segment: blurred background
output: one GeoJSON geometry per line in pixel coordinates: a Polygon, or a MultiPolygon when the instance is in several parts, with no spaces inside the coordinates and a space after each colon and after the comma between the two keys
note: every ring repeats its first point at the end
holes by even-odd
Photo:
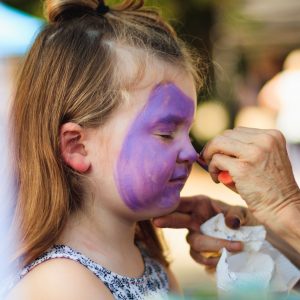
{"type": "MultiPolygon", "coordinates": [[[[226,129],[236,126],[246,126],[260,128],[279,128],[285,135],[296,178],[299,183],[300,173],[300,158],[297,164],[297,159],[300,155],[300,68],[300,33],[300,0],[180,0],[145,0],[147,5],[159,7],[166,18],[172,22],[181,37],[198,50],[208,67],[207,81],[204,88],[200,93],[196,121],[191,134],[196,148],[200,151],[206,142],[226,129]]],[[[39,30],[45,21],[42,14],[42,0],[6,0],[0,2],[0,120],[5,120],[10,98],[13,93],[18,70],[27,51],[39,30]]],[[[186,230],[165,230],[166,239],[170,248],[170,257],[173,261],[173,268],[183,288],[187,291],[197,288],[209,289],[214,286],[213,272],[206,273],[200,265],[193,262],[189,255],[189,249],[185,241],[186,230]]],[[[220,185],[215,185],[206,173],[195,166],[182,195],[205,194],[232,204],[244,205],[243,201],[235,194],[220,185]]],[[[106,1],[109,5],[119,1],[106,1]]]]}

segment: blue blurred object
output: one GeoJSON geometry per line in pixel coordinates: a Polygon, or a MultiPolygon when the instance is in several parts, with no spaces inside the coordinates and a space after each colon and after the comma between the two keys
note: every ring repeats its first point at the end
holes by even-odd
{"type": "Polygon", "coordinates": [[[39,31],[43,24],[43,22],[40,18],[33,17],[23,12],[6,5],[0,2],[0,58],[4,57],[15,56],[23,56],[27,51],[31,45],[36,35],[39,31]]]}

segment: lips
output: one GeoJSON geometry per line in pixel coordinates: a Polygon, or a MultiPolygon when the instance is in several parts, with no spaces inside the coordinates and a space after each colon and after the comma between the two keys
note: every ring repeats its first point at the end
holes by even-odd
{"type": "Polygon", "coordinates": [[[169,181],[172,182],[181,182],[185,183],[190,173],[190,168],[183,168],[185,169],[181,168],[183,169],[179,169],[175,171],[173,175],[169,181]]]}

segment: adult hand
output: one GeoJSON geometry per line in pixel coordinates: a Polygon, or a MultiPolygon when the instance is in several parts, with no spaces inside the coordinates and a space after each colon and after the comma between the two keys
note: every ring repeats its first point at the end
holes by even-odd
{"type": "Polygon", "coordinates": [[[157,227],[180,228],[185,228],[189,229],[187,240],[191,247],[190,254],[195,261],[210,267],[216,266],[219,259],[214,253],[219,253],[220,250],[225,247],[228,251],[235,252],[241,251],[243,248],[243,243],[236,241],[231,241],[209,237],[200,233],[200,225],[209,219],[219,213],[224,213],[226,224],[231,228],[236,229],[243,225],[256,225],[256,221],[245,207],[227,205],[221,201],[213,200],[206,196],[194,196],[192,197],[183,197],[177,209],[172,213],[168,215],[154,219],[153,222],[157,227]]]}
{"type": "MultiPolygon", "coordinates": [[[[203,153],[203,158],[209,166],[209,171],[213,180],[218,183],[218,175],[221,170],[228,170],[235,184],[235,185],[228,186],[239,193],[243,199],[247,202],[249,209],[260,222],[266,225],[272,225],[283,212],[288,205],[290,207],[295,205],[299,206],[300,192],[293,175],[291,166],[286,149],[286,143],[283,135],[278,130],[265,130],[239,127],[232,130],[228,130],[208,143],[203,153]]],[[[290,217],[288,215],[280,217],[290,217]]]]}

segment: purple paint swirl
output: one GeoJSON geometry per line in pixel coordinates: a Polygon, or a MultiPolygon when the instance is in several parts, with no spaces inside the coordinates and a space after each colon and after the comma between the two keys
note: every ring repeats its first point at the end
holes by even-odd
{"type": "Polygon", "coordinates": [[[195,107],[194,101],[183,93],[177,86],[171,83],[158,85],[152,92],[147,103],[133,123],[125,139],[116,165],[115,178],[120,195],[128,207],[135,211],[149,209],[153,208],[158,209],[163,209],[175,207],[179,201],[180,193],[190,172],[192,164],[196,161],[197,155],[189,139],[189,130],[193,119],[195,107]]]}

